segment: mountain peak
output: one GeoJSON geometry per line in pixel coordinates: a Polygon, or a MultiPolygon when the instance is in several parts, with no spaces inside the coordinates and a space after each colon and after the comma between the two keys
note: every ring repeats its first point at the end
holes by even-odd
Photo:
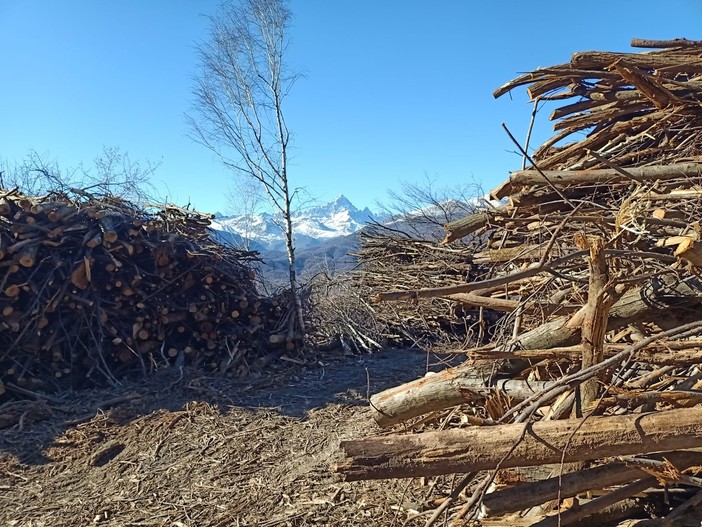
{"type": "MultiPolygon", "coordinates": [[[[341,236],[347,236],[357,231],[370,221],[371,212],[366,208],[362,211],[352,204],[346,196],[339,194],[334,200],[325,204],[296,211],[292,214],[292,219],[297,246],[302,246],[317,243],[321,240],[341,236]]],[[[284,238],[279,226],[279,218],[269,213],[238,215],[216,218],[211,227],[216,230],[233,233],[239,236],[256,241],[261,246],[277,249],[284,246],[284,238]]]]}
{"type": "Polygon", "coordinates": [[[346,205],[353,206],[353,205],[347,197],[343,194],[340,194],[336,196],[336,197],[333,201],[333,203],[341,204],[346,205]]]}
{"type": "Polygon", "coordinates": [[[323,205],[322,208],[338,210],[344,209],[352,211],[359,210],[351,202],[347,197],[340,193],[334,200],[326,205],[323,205]]]}

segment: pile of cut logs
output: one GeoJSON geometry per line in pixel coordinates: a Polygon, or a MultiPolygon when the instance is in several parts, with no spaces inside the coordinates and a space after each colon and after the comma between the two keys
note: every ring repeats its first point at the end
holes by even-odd
{"type": "Polygon", "coordinates": [[[93,383],[115,383],[118,377],[135,371],[146,372],[167,365],[197,364],[225,371],[245,367],[273,342],[287,347],[295,344],[286,338],[290,318],[286,303],[279,299],[262,298],[258,295],[250,265],[257,255],[218,244],[208,228],[211,217],[178,207],[142,208],[115,197],[95,197],[77,190],[72,194],[53,194],[41,197],[25,196],[15,189],[0,192],[0,394],[30,390],[53,390],[93,383]]]}
{"type": "Polygon", "coordinates": [[[634,46],[660,49],[642,53],[583,52],[575,54],[569,64],[536,70],[497,89],[496,97],[524,84],[537,105],[553,100],[558,106],[552,114],[557,134],[528,157],[528,168],[514,172],[491,195],[502,202],[447,225],[447,243],[472,235],[482,242],[471,261],[484,271],[469,281],[410,290],[397,287],[377,295],[377,301],[414,301],[437,297],[502,315],[488,345],[460,350],[470,359],[464,364],[372,396],[371,412],[381,428],[403,423],[402,433],[342,442],[343,458],[335,468],[349,480],[462,474],[440,507],[421,512],[415,521],[429,526],[440,518],[456,526],[474,520],[486,525],[700,525],[702,510],[702,342],[702,41],[633,41],[634,46]],[[581,140],[564,145],[564,139],[575,132],[586,132],[581,140]],[[436,421],[442,431],[426,429],[436,421]]]}

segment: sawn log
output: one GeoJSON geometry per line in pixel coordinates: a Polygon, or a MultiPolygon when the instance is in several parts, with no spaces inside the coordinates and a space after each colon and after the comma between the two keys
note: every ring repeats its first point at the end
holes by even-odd
{"type": "Polygon", "coordinates": [[[412,435],[382,436],[362,440],[342,441],[340,446],[345,456],[333,469],[347,480],[379,479],[430,476],[495,469],[498,464],[503,468],[583,461],[621,455],[644,454],[669,450],[689,449],[702,447],[702,418],[698,407],[642,414],[510,424],[433,432],[412,435]]]}

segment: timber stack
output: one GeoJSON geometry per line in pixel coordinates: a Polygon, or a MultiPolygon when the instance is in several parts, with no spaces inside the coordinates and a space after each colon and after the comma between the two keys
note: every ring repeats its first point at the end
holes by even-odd
{"type": "Polygon", "coordinates": [[[239,251],[219,243],[208,228],[212,217],[174,206],[143,208],[114,197],[96,197],[78,190],[39,197],[25,196],[16,189],[0,193],[0,395],[35,390],[50,391],[91,384],[116,383],[118,378],[132,373],[144,373],[170,365],[194,364],[222,371],[237,372],[276,347],[285,349],[295,346],[288,323],[293,319],[283,298],[262,298],[257,292],[251,263],[257,259],[256,253],[239,251]]]}
{"type": "Polygon", "coordinates": [[[462,473],[441,505],[420,514],[417,520],[428,526],[441,518],[456,526],[474,520],[486,525],[699,525],[702,514],[702,405],[702,86],[702,42],[682,41],[633,41],[632,46],[658,49],[639,53],[582,52],[573,55],[570,63],[528,72],[495,91],[496,98],[524,84],[535,105],[552,104],[556,134],[526,159],[525,166],[492,192],[491,205],[447,226],[447,245],[468,236],[481,242],[471,261],[481,272],[470,280],[437,287],[407,288],[398,283],[375,300],[420,302],[429,298],[449,299],[461,305],[502,314],[486,345],[460,350],[468,359],[464,364],[371,396],[371,413],[381,428],[402,424],[402,433],[342,442],[343,458],[335,468],[348,480],[420,477],[462,473]]]}

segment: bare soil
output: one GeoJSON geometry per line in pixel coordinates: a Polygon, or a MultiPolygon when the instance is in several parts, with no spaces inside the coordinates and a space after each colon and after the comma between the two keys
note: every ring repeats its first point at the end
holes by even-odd
{"type": "Polygon", "coordinates": [[[304,367],[278,363],[278,370],[243,380],[207,375],[196,371],[166,370],[155,376],[115,388],[63,394],[55,401],[16,401],[0,406],[0,523],[2,526],[204,526],[401,525],[422,510],[430,510],[440,493],[435,481],[429,486],[422,479],[345,483],[329,469],[336,459],[340,440],[381,433],[368,415],[367,395],[415,378],[427,372],[427,354],[412,350],[390,350],[362,357],[327,357],[304,367]]]}

